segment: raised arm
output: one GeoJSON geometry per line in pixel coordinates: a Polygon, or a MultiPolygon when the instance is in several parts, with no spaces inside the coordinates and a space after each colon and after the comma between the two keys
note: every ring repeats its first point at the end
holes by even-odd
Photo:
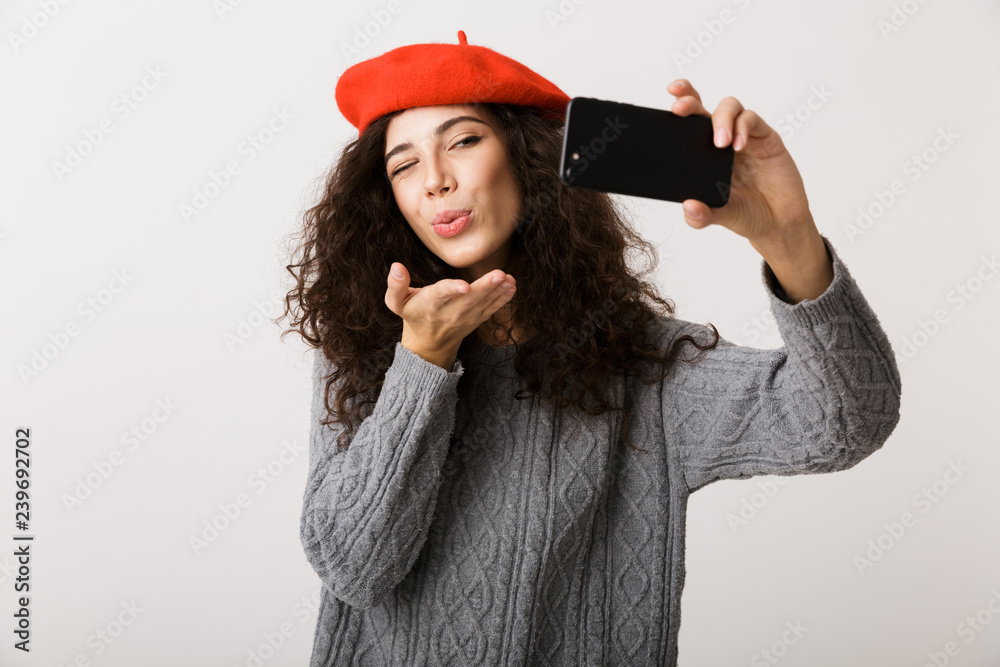
{"type": "MultiPolygon", "coordinates": [[[[679,446],[681,463],[690,492],[716,480],[766,474],[820,473],[851,468],[884,444],[899,420],[901,379],[889,341],[870,306],[825,236],[823,240],[833,261],[833,281],[819,297],[791,305],[777,296],[774,275],[766,263],[762,263],[762,275],[784,347],[768,350],[737,346],[723,338],[695,364],[678,363],[672,381],[669,376],[663,387],[663,418],[668,437],[679,446]]],[[[690,334],[702,343],[711,339],[710,331],[703,325],[686,323],[675,335],[690,334]]],[[[693,356],[694,349],[686,345],[685,356],[693,356]]]]}
{"type": "Polygon", "coordinates": [[[325,416],[324,381],[332,366],[319,349],[314,367],[309,467],[301,518],[301,539],[308,561],[334,596],[355,607],[368,608],[378,605],[410,571],[425,542],[437,500],[443,466],[454,426],[458,381],[464,370],[460,361],[456,361],[450,373],[397,343],[394,360],[386,372],[385,382],[371,414],[362,422],[346,451],[338,451],[336,441],[342,425],[322,426],[318,422],[325,416]]]}

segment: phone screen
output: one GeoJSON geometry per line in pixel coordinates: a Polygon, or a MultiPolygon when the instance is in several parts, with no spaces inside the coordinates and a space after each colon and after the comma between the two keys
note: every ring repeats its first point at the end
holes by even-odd
{"type": "Polygon", "coordinates": [[[724,206],[728,200],[734,155],[733,147],[717,148],[713,142],[712,118],[703,115],[679,116],[669,111],[584,97],[574,97],[567,108],[559,177],[566,186],[678,202],[693,198],[711,207],[724,206]]]}

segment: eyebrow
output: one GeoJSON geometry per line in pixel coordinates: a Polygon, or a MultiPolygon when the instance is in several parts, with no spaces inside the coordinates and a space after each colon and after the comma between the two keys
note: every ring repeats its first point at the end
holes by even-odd
{"type": "MultiPolygon", "coordinates": [[[[434,136],[439,136],[456,124],[463,121],[472,121],[480,123],[489,127],[489,124],[478,118],[471,116],[457,116],[445,121],[434,130],[434,136]]],[[[413,148],[412,143],[408,142],[398,145],[388,152],[385,158],[385,165],[387,166],[389,160],[395,155],[400,152],[413,148]]]]}

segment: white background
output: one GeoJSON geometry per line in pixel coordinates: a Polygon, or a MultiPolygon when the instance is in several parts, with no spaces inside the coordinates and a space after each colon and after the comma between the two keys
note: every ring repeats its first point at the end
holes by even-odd
{"type": "MultiPolygon", "coordinates": [[[[311,648],[319,581],[302,554],[297,532],[308,445],[311,351],[263,319],[286,284],[284,240],[312,201],[317,180],[356,132],[335,107],[334,85],[345,67],[407,43],[457,42],[457,31],[533,68],[568,93],[669,109],[668,82],[689,77],[710,110],[731,94],[781,132],[803,176],[816,223],[838,250],[891,337],[903,373],[903,418],[884,448],[852,470],[825,475],[754,479],[714,484],[691,497],[680,647],[681,666],[770,664],[759,651],[771,647],[784,665],[926,665],[994,665],[1000,663],[1000,612],[1000,597],[996,409],[998,279],[984,262],[1000,252],[995,197],[1000,7],[986,0],[805,3],[790,0],[642,3],[600,1],[474,3],[400,0],[393,15],[387,2],[325,3],[245,1],[225,12],[211,2],[50,2],[49,18],[38,0],[0,4],[2,117],[0,224],[0,409],[2,540],[0,664],[65,665],[83,656],[95,665],[249,665],[264,646],[265,665],[305,665],[311,648]],[[15,427],[32,434],[32,654],[13,651],[13,456],[15,427]],[[197,554],[189,541],[243,493],[251,503],[197,554]],[[231,159],[241,170],[189,221],[180,213],[231,159]],[[269,127],[276,110],[291,117],[250,160],[243,141],[269,127]],[[97,630],[115,630],[129,603],[142,609],[110,646],[96,639],[97,630]],[[66,506],[88,476],[101,482],[85,500],[66,506]],[[886,531],[906,511],[916,519],[897,539],[886,531]],[[61,176],[55,167],[82,144],[80,163],[61,176]],[[808,629],[794,644],[782,644],[787,622],[808,629]],[[889,548],[866,568],[857,563],[879,541],[889,548]],[[938,482],[934,505],[914,503],[914,495],[938,482]],[[969,468],[953,485],[941,479],[952,462],[969,468]],[[133,449],[121,439],[133,426],[148,431],[133,449]],[[356,54],[344,55],[366,26],[372,35],[356,54]],[[266,641],[283,626],[289,636],[271,653],[266,641]],[[175,405],[165,420],[155,422],[157,400],[175,405]],[[881,199],[898,179],[900,194],[880,210],[881,199]],[[958,285],[978,290],[970,300],[956,298],[958,285]],[[870,222],[858,226],[859,208],[876,211],[870,222]],[[104,118],[114,129],[90,143],[104,118]],[[270,466],[275,473],[265,485],[255,471],[270,466]],[[122,94],[136,102],[126,117],[122,111],[122,94]],[[38,352],[38,373],[21,377],[38,352]],[[980,631],[961,624],[979,613],[980,631]],[[949,127],[955,140],[934,142],[949,127]]],[[[689,229],[677,203],[627,199],[639,228],[660,250],[656,281],[687,321],[712,322],[733,342],[760,347],[780,346],[759,277],[760,259],[745,240],[721,228],[689,229]]]]}

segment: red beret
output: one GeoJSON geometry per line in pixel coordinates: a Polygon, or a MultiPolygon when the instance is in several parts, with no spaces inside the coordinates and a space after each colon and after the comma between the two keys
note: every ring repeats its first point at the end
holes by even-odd
{"type": "Polygon", "coordinates": [[[546,116],[563,119],[570,97],[549,81],[520,63],[483,46],[468,45],[464,31],[458,31],[459,44],[417,44],[400,47],[352,66],[343,73],[336,84],[336,101],[341,112],[361,134],[372,121],[389,112],[420,106],[493,102],[538,107],[546,116]]]}

